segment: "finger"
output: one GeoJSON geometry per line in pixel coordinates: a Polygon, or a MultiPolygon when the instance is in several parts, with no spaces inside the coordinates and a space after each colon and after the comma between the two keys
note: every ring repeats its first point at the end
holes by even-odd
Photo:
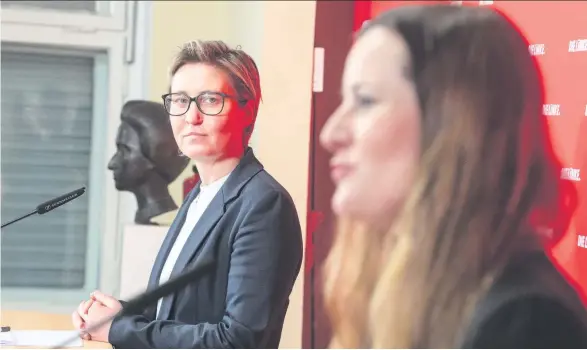
{"type": "Polygon", "coordinates": [[[119,303],[117,299],[109,295],[107,295],[99,291],[96,291],[92,293],[92,298],[97,301],[110,308],[114,308],[118,307],[119,303]]]}
{"type": "Polygon", "coordinates": [[[76,311],[78,314],[82,314],[83,312],[84,306],[86,302],[85,300],[81,302],[80,303],[76,309],[76,311]]]}
{"type": "Polygon", "coordinates": [[[87,315],[88,313],[88,311],[93,304],[94,302],[94,300],[90,298],[90,299],[85,302],[82,308],[82,310],[81,314],[83,315],[87,315]]]}
{"type": "Polygon", "coordinates": [[[81,317],[84,322],[86,322],[88,318],[88,316],[87,309],[90,307],[86,306],[90,303],[87,301],[83,301],[78,307],[76,311],[77,311],[78,315],[81,317]]]}
{"type": "MultiPolygon", "coordinates": [[[[87,305],[90,300],[83,300],[79,305],[77,309],[77,312],[82,316],[86,314],[87,314],[87,310],[88,306],[87,305]]],[[[92,302],[93,304],[93,301],[92,302]]]]}
{"type": "Polygon", "coordinates": [[[80,330],[84,325],[84,321],[76,310],[72,314],[72,322],[75,329],[80,330]]]}
{"type": "Polygon", "coordinates": [[[79,325],[75,327],[78,328],[85,322],[85,320],[80,312],[81,311],[83,310],[83,307],[85,303],[85,301],[82,301],[77,308],[72,314],[72,320],[74,324],[75,325],[79,325]]]}
{"type": "Polygon", "coordinates": [[[83,332],[81,334],[80,332],[80,337],[84,340],[90,341],[91,339],[91,335],[87,333],[83,332]]]}

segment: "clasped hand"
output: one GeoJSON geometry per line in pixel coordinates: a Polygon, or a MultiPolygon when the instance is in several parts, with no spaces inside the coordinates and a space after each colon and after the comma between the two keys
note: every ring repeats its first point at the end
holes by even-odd
{"type": "Polygon", "coordinates": [[[105,324],[97,329],[87,332],[86,330],[108,317],[112,317],[122,309],[121,303],[115,298],[99,291],[92,292],[89,299],[81,302],[76,310],[72,314],[72,321],[74,326],[80,333],[82,338],[86,340],[91,340],[104,342],[108,342],[108,337],[112,321],[105,324]]]}

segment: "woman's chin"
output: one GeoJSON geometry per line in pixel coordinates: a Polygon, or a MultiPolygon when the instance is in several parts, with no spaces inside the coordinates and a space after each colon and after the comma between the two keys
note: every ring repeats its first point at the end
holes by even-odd
{"type": "Polygon", "coordinates": [[[337,216],[344,217],[349,216],[350,212],[348,211],[351,209],[352,203],[349,203],[348,194],[344,190],[339,187],[336,190],[331,199],[331,206],[332,210],[337,216]]]}
{"type": "Polygon", "coordinates": [[[183,154],[193,160],[204,159],[211,158],[209,157],[213,156],[213,152],[210,152],[209,148],[197,145],[190,145],[186,147],[183,147],[182,152],[183,154]]]}

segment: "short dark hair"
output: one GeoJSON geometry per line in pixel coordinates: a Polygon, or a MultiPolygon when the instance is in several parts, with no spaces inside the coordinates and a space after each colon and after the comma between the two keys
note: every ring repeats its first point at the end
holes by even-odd
{"type": "Polygon", "coordinates": [[[226,72],[229,76],[232,82],[233,86],[240,98],[244,99],[251,103],[253,120],[257,115],[259,106],[262,96],[259,72],[257,66],[252,57],[238,47],[236,49],[230,48],[225,42],[216,40],[212,41],[196,40],[185,43],[173,60],[170,70],[170,78],[184,65],[188,63],[206,63],[219,68],[226,72]]]}

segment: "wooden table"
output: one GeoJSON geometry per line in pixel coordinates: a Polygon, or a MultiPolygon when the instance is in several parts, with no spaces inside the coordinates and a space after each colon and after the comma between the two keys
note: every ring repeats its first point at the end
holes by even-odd
{"type": "MultiPolygon", "coordinates": [[[[2,326],[10,326],[12,330],[18,331],[19,330],[73,330],[73,328],[70,315],[45,313],[30,311],[1,310],[0,315],[0,321],[2,326]]],[[[112,349],[112,346],[108,343],[93,341],[87,341],[83,340],[83,348],[106,349],[112,349]]],[[[26,347],[8,346],[0,346],[2,348],[24,348],[26,347]]]]}

